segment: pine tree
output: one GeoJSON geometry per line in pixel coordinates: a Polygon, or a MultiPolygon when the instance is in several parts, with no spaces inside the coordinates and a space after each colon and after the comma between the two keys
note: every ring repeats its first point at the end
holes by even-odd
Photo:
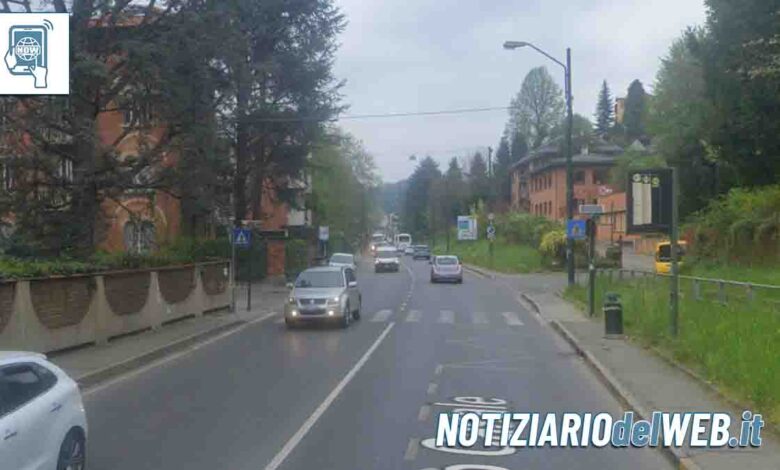
{"type": "Polygon", "coordinates": [[[640,80],[634,80],[630,85],[628,91],[625,104],[624,124],[627,137],[632,140],[642,137],[646,134],[645,124],[646,110],[646,93],[640,80]]]}
{"type": "Polygon", "coordinates": [[[612,127],[614,123],[614,103],[606,80],[604,80],[600,91],[597,106],[595,117],[596,119],[596,133],[600,136],[606,135],[612,127]]]}

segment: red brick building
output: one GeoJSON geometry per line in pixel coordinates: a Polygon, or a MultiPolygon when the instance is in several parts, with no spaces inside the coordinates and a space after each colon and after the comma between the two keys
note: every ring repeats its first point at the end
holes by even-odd
{"type": "MultiPolygon", "coordinates": [[[[515,164],[510,168],[512,209],[518,211],[524,211],[551,219],[563,221],[566,217],[566,159],[556,143],[540,148],[515,164]]],[[[572,157],[573,173],[573,187],[575,203],[575,215],[579,204],[596,204],[599,197],[613,192],[608,182],[609,170],[614,164],[616,157],[622,153],[622,148],[603,142],[599,142],[584,147],[572,157]]]]}

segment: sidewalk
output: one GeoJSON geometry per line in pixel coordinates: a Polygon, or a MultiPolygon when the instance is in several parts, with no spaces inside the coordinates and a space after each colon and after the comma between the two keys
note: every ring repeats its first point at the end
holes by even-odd
{"type": "Polygon", "coordinates": [[[95,345],[49,355],[49,359],[64,370],[79,383],[82,388],[87,388],[166,356],[193,346],[207,339],[239,328],[253,321],[258,321],[268,316],[273,312],[280,312],[288,293],[284,286],[278,286],[267,283],[253,283],[252,307],[251,311],[246,311],[246,288],[237,288],[235,313],[223,311],[186,319],[164,326],[157,330],[145,331],[113,340],[105,345],[95,345]]]}
{"type": "MultiPolygon", "coordinates": [[[[565,274],[544,274],[512,275],[484,272],[509,287],[518,290],[538,308],[541,316],[573,346],[610,390],[628,407],[643,417],[649,417],[652,411],[725,411],[731,414],[733,420],[739,420],[743,409],[735,409],[708,387],[647,349],[626,340],[605,339],[603,321],[590,319],[559,295],[566,284],[565,274]]],[[[710,470],[747,469],[763,470],[780,468],[780,446],[775,438],[764,429],[762,446],[757,449],[719,449],[715,450],[682,448],[669,452],[671,458],[682,468],[710,470]]],[[[732,436],[739,433],[738,421],[731,426],[732,436]]]]}

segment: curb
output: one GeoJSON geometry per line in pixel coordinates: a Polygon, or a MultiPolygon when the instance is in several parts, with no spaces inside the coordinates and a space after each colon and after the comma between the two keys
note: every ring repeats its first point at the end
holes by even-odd
{"type": "MultiPolygon", "coordinates": [[[[594,371],[600,380],[608,389],[623,405],[632,410],[642,419],[649,419],[651,414],[620,382],[605,366],[588,351],[584,349],[574,335],[562,324],[557,320],[551,320],[549,325],[566,340],[594,371]]],[[[702,470],[699,466],[681,452],[680,449],[669,447],[657,447],[677,468],[687,470],[702,470]]]]}
{"type": "Polygon", "coordinates": [[[80,376],[74,379],[83,391],[119,376],[139,368],[149,363],[190,347],[209,338],[230,331],[235,330],[248,323],[244,320],[237,319],[228,323],[175,341],[120,362],[116,363],[104,368],[80,376]]]}
{"type": "Polygon", "coordinates": [[[496,279],[496,276],[481,269],[471,265],[468,265],[464,263],[463,266],[465,269],[471,271],[476,274],[489,279],[496,279]]]}

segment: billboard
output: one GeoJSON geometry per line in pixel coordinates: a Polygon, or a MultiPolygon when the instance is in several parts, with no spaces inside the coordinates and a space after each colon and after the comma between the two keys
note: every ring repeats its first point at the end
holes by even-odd
{"type": "Polygon", "coordinates": [[[627,196],[627,233],[669,233],[672,223],[673,197],[673,178],[672,169],[666,168],[655,169],[633,170],[628,173],[627,196]]]}
{"type": "Polygon", "coordinates": [[[478,233],[477,220],[476,216],[457,216],[457,240],[478,240],[478,233]]]}

